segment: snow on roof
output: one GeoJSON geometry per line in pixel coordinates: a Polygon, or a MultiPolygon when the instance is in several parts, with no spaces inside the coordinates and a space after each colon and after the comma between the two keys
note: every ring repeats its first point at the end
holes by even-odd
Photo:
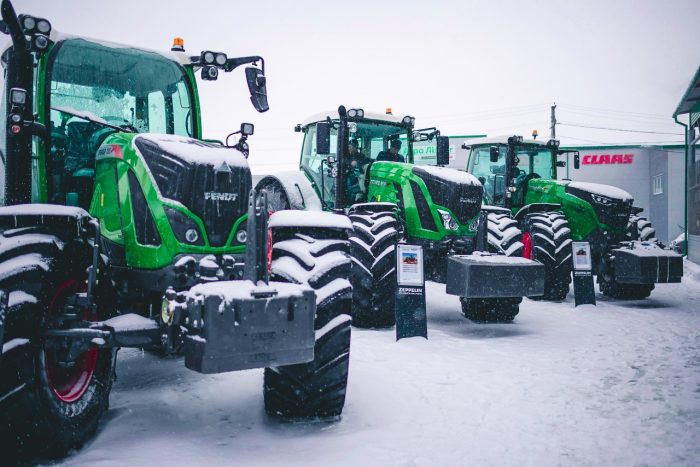
{"type": "MultiPolygon", "coordinates": [[[[508,144],[508,139],[514,135],[502,135],[500,136],[491,137],[485,138],[478,138],[470,139],[464,143],[466,146],[470,146],[492,144],[492,145],[499,144],[508,144]]],[[[543,140],[523,139],[522,144],[529,144],[533,145],[546,146],[548,140],[543,140]]]]}
{"type": "Polygon", "coordinates": [[[140,134],[134,138],[134,142],[138,139],[142,139],[150,141],[156,144],[164,150],[185,160],[191,163],[200,165],[205,164],[216,167],[220,167],[224,163],[229,166],[242,167],[248,167],[247,161],[243,154],[234,149],[221,146],[217,146],[194,139],[180,136],[163,134],[140,134]]]}
{"type": "Polygon", "coordinates": [[[344,229],[352,230],[352,224],[347,216],[332,213],[316,211],[285,210],[276,212],[270,217],[269,228],[289,227],[305,227],[310,228],[314,227],[344,229]]]}
{"type": "Polygon", "coordinates": [[[447,181],[458,184],[475,185],[482,185],[473,175],[463,171],[451,168],[425,165],[420,166],[416,166],[415,169],[422,170],[428,172],[429,174],[447,181]]]}
{"type": "MultiPolygon", "coordinates": [[[[382,113],[364,111],[364,120],[372,120],[396,124],[400,124],[403,116],[400,117],[393,115],[382,113]]],[[[305,119],[302,123],[302,128],[314,123],[321,121],[325,121],[327,117],[334,119],[339,119],[339,115],[337,109],[329,111],[317,113],[305,119]]]]}
{"type": "Polygon", "coordinates": [[[133,49],[156,53],[166,58],[174,61],[182,65],[187,65],[191,63],[189,54],[180,52],[173,52],[166,50],[161,50],[145,48],[139,46],[116,43],[94,38],[66,33],[52,29],[50,36],[50,40],[55,43],[66,40],[75,39],[81,39],[115,49],[125,49],[123,48],[133,49]]]}
{"type": "Polygon", "coordinates": [[[611,198],[622,200],[632,200],[633,198],[629,192],[613,186],[602,184],[586,182],[570,182],[568,186],[611,198]]]}

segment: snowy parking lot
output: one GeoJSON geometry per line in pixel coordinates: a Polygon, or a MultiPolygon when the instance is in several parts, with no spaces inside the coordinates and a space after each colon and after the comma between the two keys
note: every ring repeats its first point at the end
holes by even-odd
{"type": "Polygon", "coordinates": [[[687,264],[683,284],[659,285],[649,300],[612,302],[597,294],[598,306],[574,307],[571,293],[565,303],[547,303],[525,300],[513,324],[475,324],[461,317],[458,298],[444,294],[443,286],[428,284],[429,341],[416,338],[395,342],[394,330],[378,331],[353,330],[350,376],[345,412],[340,420],[309,423],[283,423],[267,418],[262,405],[262,370],[205,376],[187,370],[179,359],[162,359],[134,350],[120,352],[110,410],[103,419],[98,433],[84,448],[64,461],[69,465],[322,465],[393,465],[410,466],[461,465],[697,465],[700,455],[700,267],[687,264]]]}

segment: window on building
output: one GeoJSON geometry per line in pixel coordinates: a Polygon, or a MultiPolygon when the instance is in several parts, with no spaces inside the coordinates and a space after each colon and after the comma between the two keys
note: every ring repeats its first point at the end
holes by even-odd
{"type": "Polygon", "coordinates": [[[652,194],[655,195],[662,194],[663,192],[663,185],[662,174],[652,177],[652,194]]]}

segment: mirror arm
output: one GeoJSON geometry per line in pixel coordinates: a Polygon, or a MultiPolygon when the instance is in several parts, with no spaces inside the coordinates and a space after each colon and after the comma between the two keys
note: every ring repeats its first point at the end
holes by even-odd
{"type": "Polygon", "coordinates": [[[225,72],[229,72],[233,70],[239,66],[246,64],[251,64],[256,65],[259,60],[261,63],[261,70],[264,76],[265,72],[265,66],[264,59],[259,56],[249,56],[243,57],[231,58],[227,59],[226,63],[223,68],[225,72]]]}

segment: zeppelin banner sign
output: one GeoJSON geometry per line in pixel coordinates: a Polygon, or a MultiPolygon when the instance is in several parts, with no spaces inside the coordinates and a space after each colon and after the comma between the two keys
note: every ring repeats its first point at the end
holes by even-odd
{"type": "Polygon", "coordinates": [[[628,154],[586,154],[582,156],[581,161],[582,165],[619,165],[632,164],[634,160],[634,154],[628,154]]]}

